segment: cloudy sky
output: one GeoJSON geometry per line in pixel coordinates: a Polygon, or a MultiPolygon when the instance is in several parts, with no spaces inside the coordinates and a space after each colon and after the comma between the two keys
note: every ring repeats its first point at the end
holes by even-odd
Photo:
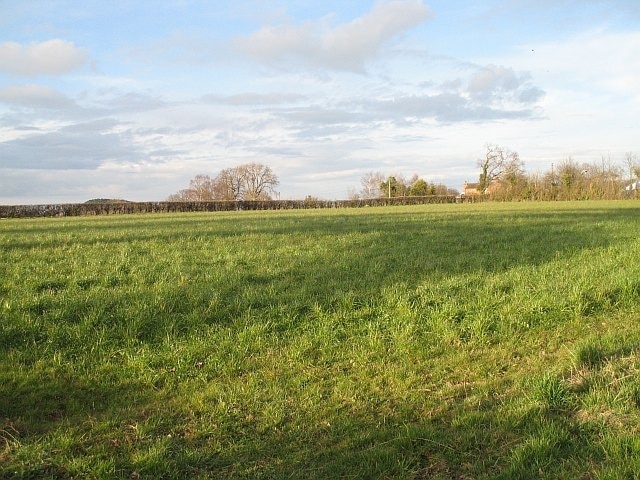
{"type": "Polygon", "coordinates": [[[345,198],[349,188],[359,188],[359,179],[369,171],[420,177],[460,189],[463,181],[478,179],[477,161],[490,143],[518,151],[529,171],[547,171],[552,163],[571,157],[580,162],[599,162],[603,155],[622,164],[625,152],[640,152],[640,0],[119,0],[0,0],[0,204],[79,202],[99,197],[158,201],[187,186],[190,178],[200,173],[215,175],[220,169],[248,162],[266,163],[280,176],[280,198],[301,198],[309,194],[329,199],[345,198]]]}

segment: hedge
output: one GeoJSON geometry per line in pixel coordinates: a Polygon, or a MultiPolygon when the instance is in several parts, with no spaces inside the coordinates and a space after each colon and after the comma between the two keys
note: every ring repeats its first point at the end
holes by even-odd
{"type": "Polygon", "coordinates": [[[202,212],[256,210],[279,210],[325,208],[352,208],[394,205],[438,204],[477,201],[481,198],[467,197],[457,197],[453,195],[435,195],[423,197],[400,197],[352,200],[280,200],[258,201],[223,201],[201,202],[133,202],[111,203],[56,204],[0,206],[0,218],[19,218],[106,215],[181,212],[202,212]]]}

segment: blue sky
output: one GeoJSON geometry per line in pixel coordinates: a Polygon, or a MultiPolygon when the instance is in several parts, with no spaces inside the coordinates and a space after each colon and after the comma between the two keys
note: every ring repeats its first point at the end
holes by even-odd
{"type": "Polygon", "coordinates": [[[248,162],[266,163],[280,176],[280,198],[302,198],[309,194],[329,199],[345,198],[367,172],[420,177],[460,189],[463,182],[478,179],[477,161],[490,143],[518,151],[528,171],[542,171],[570,156],[579,162],[600,162],[603,156],[622,166],[626,152],[640,154],[637,114],[640,110],[640,3],[636,0],[510,0],[466,1],[390,0],[372,1],[252,0],[92,1],[32,0],[21,2],[0,0],[0,204],[75,202],[100,197],[158,201],[187,186],[190,178],[201,173],[215,175],[220,169],[248,162]]]}

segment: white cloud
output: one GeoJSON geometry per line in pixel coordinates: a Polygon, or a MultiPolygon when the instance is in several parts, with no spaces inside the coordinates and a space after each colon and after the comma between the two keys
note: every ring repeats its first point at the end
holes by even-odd
{"type": "Polygon", "coordinates": [[[336,61],[342,63],[341,67],[347,69],[352,65],[360,63],[367,58],[376,53],[384,43],[403,31],[413,27],[425,20],[429,15],[429,9],[419,0],[396,0],[391,2],[377,4],[372,11],[346,25],[342,25],[329,32],[324,39],[323,50],[331,54],[338,54],[336,61]]]}
{"type": "Polygon", "coordinates": [[[292,25],[267,26],[248,36],[238,39],[238,45],[241,51],[258,60],[266,63],[285,64],[289,61],[300,62],[314,68],[359,72],[363,71],[366,63],[377,55],[385,44],[398,35],[426,20],[430,15],[429,9],[419,0],[393,0],[376,4],[371,11],[348,23],[332,27],[323,22],[308,22],[292,25]]]}
{"type": "Polygon", "coordinates": [[[469,90],[473,96],[482,97],[490,96],[497,91],[509,91],[516,90],[530,77],[526,75],[517,75],[513,69],[494,65],[489,65],[476,73],[471,79],[469,83],[469,90]]]}
{"type": "Polygon", "coordinates": [[[492,104],[531,104],[536,102],[544,96],[545,92],[541,89],[531,84],[531,74],[527,72],[517,72],[511,68],[497,65],[490,64],[480,69],[470,78],[467,91],[472,100],[492,104]]]}
{"type": "Polygon", "coordinates": [[[25,107],[37,109],[37,108],[56,109],[69,107],[73,106],[73,102],[68,98],[59,92],[49,87],[38,85],[14,85],[0,88],[0,102],[13,106],[25,107]]]}
{"type": "Polygon", "coordinates": [[[74,43],[59,39],[53,39],[47,41],[25,45],[14,42],[6,42],[0,43],[0,72],[18,75],[61,74],[74,70],[82,66],[87,61],[87,54],[83,49],[76,47],[74,43]]]}

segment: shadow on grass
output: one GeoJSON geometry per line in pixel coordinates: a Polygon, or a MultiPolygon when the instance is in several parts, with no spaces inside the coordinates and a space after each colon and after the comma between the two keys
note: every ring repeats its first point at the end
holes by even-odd
{"type": "MultiPolygon", "coordinates": [[[[53,234],[35,239],[27,226],[1,245],[5,253],[29,251],[34,248],[45,248],[41,262],[83,264],[82,248],[68,252],[67,247],[97,247],[99,251],[88,250],[91,258],[104,254],[104,260],[82,278],[67,278],[55,272],[32,287],[37,297],[30,308],[39,317],[53,311],[76,318],[93,307],[85,301],[93,295],[106,294],[104,315],[125,318],[128,314],[125,305],[156,303],[145,307],[145,314],[154,317],[169,312],[179,318],[191,312],[208,311],[206,323],[228,324],[249,309],[292,308],[303,314],[314,303],[330,310],[346,296],[356,303],[367,304],[387,287],[403,284],[409,287],[458,275],[486,274],[505,271],[518,266],[537,265],[590,248],[606,247],[627,240],[628,229],[622,234],[609,224],[629,226],[640,222],[634,208],[591,210],[582,209],[506,211],[453,210],[442,213],[421,209],[391,211],[319,212],[315,215],[286,212],[275,215],[216,215],[132,217],[74,221],[64,227],[70,238],[61,237],[57,222],[50,223],[53,234]],[[84,298],[76,308],[69,304],[69,296],[60,294],[73,289],[80,290],[84,298]],[[139,288],[151,288],[164,282],[163,291],[136,293],[139,288]],[[209,305],[217,298],[215,312],[209,305]]],[[[13,286],[0,283],[1,296],[9,297],[13,286]]],[[[585,298],[587,307],[595,302],[585,298]]]]}
{"type": "Polygon", "coordinates": [[[562,414],[542,412],[534,408],[521,417],[512,417],[500,411],[500,402],[490,401],[477,408],[463,408],[460,404],[452,406],[440,414],[428,416],[420,415],[419,406],[404,405],[405,413],[382,421],[382,415],[376,419],[375,407],[368,416],[341,414],[327,417],[322,425],[307,424],[302,428],[284,422],[267,431],[254,429],[249,420],[238,420],[234,426],[234,438],[221,441],[216,431],[191,438],[177,437],[161,440],[154,454],[131,463],[131,467],[144,477],[157,478],[195,477],[210,478],[292,479],[315,478],[392,478],[437,479],[496,478],[504,479],[571,478],[588,478],[603,459],[598,447],[593,442],[598,433],[581,426],[562,414]]]}
{"type": "MultiPolygon", "coordinates": [[[[212,223],[167,219],[150,222],[148,232],[134,221],[118,221],[117,227],[104,222],[88,235],[76,230],[70,238],[31,239],[22,236],[2,245],[3,252],[44,247],[64,249],[69,244],[119,246],[149,242],[167,249],[179,248],[184,239],[205,239],[198,252],[172,252],[194,272],[207,260],[206,244],[220,242],[238,257],[234,263],[220,264],[226,275],[215,281],[195,279],[193,284],[153,293],[117,293],[101,304],[95,294],[87,304],[87,295],[111,284],[102,277],[81,279],[81,284],[70,279],[42,279],[34,288],[39,297],[29,314],[38,319],[46,319],[72,325],[94,312],[96,322],[120,328],[115,343],[122,342],[132,313],[141,328],[128,330],[143,344],[161,343],[168,333],[175,340],[192,335],[199,323],[224,325],[235,335],[234,322],[252,309],[256,318],[274,316],[281,325],[314,320],[311,314],[315,304],[329,311],[339,308],[346,295],[352,305],[371,305],[386,289],[398,284],[414,285],[455,275],[500,272],[519,266],[539,265],[561,256],[625,241],[625,236],[602,226],[612,221],[637,225],[639,216],[631,208],[600,211],[520,212],[508,214],[485,212],[436,214],[410,210],[399,213],[374,213],[301,215],[207,217],[212,223]],[[270,250],[244,259],[241,249],[262,248],[263,242],[249,243],[244,235],[267,239],[270,250]],[[301,255],[280,257],[279,245],[300,242],[301,255]],[[74,305],[61,292],[77,286],[85,293],[74,305]],[[278,267],[273,271],[264,270],[264,261],[278,267]],[[222,299],[211,308],[213,292],[222,299]],[[328,246],[315,252],[313,245],[328,246]],[[278,318],[285,311],[290,319],[278,318]]],[[[489,400],[469,411],[463,397],[455,397],[443,411],[426,415],[423,404],[406,402],[401,413],[388,420],[375,404],[367,416],[342,411],[328,416],[322,425],[283,423],[269,430],[258,430],[246,416],[237,418],[231,433],[218,437],[215,431],[191,435],[152,435],[132,452],[115,452],[124,479],[133,471],[155,478],[206,476],[260,478],[475,478],[479,477],[536,478],[570,453],[575,461],[589,463],[597,454],[589,445],[590,432],[582,430],[563,415],[532,412],[522,420],[505,417],[498,400],[489,400]]],[[[157,396],[137,380],[109,385],[101,381],[58,374],[52,365],[49,377],[5,375],[0,388],[0,417],[14,426],[24,444],[95,417],[145,417],[149,405],[157,405],[157,396]]],[[[24,332],[14,329],[2,339],[6,350],[21,348],[24,332]]],[[[583,361],[598,366],[608,355],[603,350],[585,351],[583,361]]],[[[135,286],[136,279],[124,270],[114,286],[135,286]]],[[[68,353],[83,354],[82,346],[65,346],[61,335],[56,346],[68,353]]],[[[32,324],[30,348],[46,341],[32,324]]],[[[54,475],[33,469],[25,478],[54,475]]],[[[282,336],[295,335],[295,330],[282,329],[282,336]]],[[[164,253],[149,252],[152,262],[164,253]]],[[[82,448],[79,439],[69,449],[82,448]]]]}
{"type": "Polygon", "coordinates": [[[134,455],[153,444],[145,443],[142,430],[151,419],[166,408],[166,395],[161,394],[150,385],[133,378],[110,379],[105,376],[97,378],[76,375],[70,371],[61,372],[52,367],[22,375],[4,372],[0,375],[0,478],[19,479],[129,478],[134,471],[134,455]]]}
{"type": "Polygon", "coordinates": [[[155,397],[148,385],[144,385],[133,379],[122,381],[115,381],[111,384],[104,383],[106,379],[96,379],[77,376],[71,372],[60,372],[50,367],[48,370],[19,375],[9,372],[3,373],[0,385],[0,416],[4,421],[23,426],[24,430],[20,435],[33,436],[40,436],[63,425],[71,425],[84,422],[101,415],[136,405],[142,406],[150,404],[155,397]]]}

